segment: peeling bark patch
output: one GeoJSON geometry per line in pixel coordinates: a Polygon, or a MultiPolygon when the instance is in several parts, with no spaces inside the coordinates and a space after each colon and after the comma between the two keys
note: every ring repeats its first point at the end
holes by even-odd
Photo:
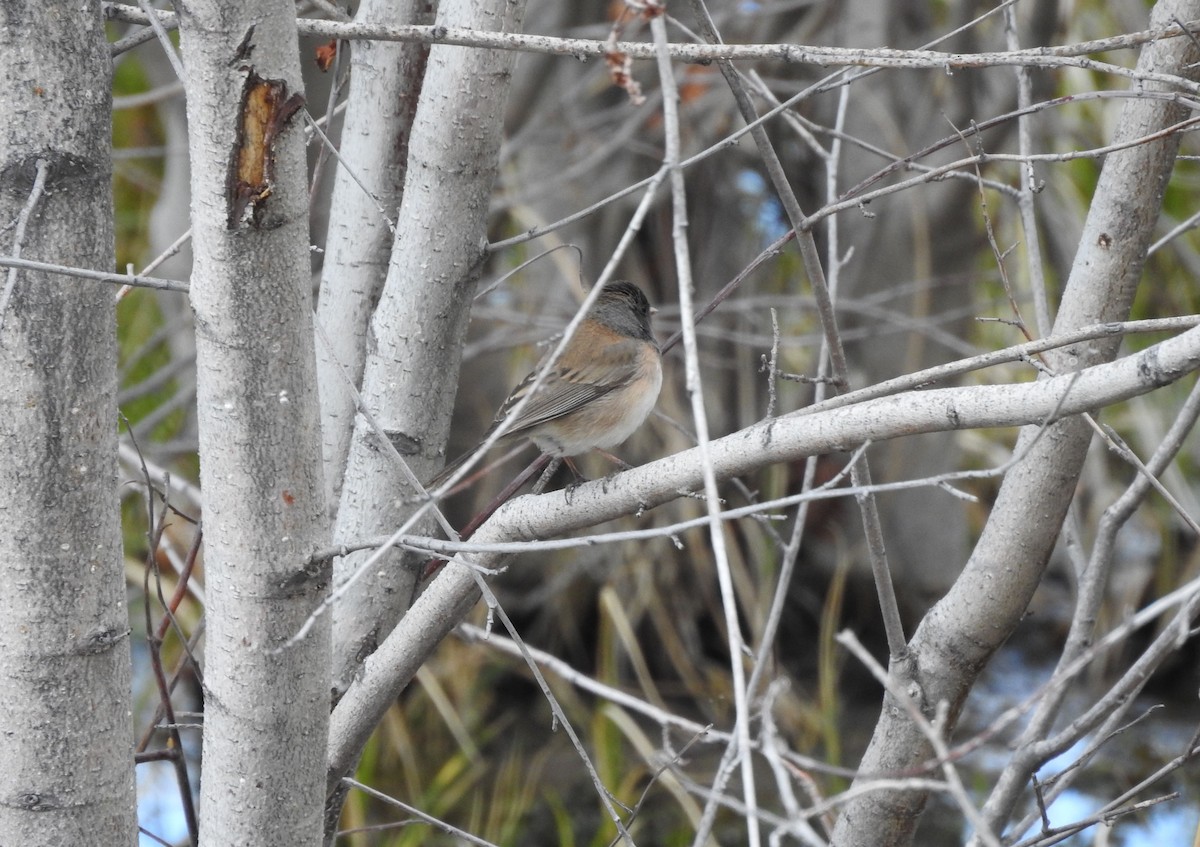
{"type": "Polygon", "coordinates": [[[251,25],[247,30],[241,41],[235,51],[234,56],[229,62],[230,66],[235,66],[250,60],[254,48],[253,41],[253,36],[256,29],[256,25],[251,25]]]}
{"type": "Polygon", "coordinates": [[[94,632],[88,635],[80,646],[80,652],[84,654],[99,654],[107,652],[117,643],[129,634],[129,629],[106,628],[94,632]]]}
{"type": "Polygon", "coordinates": [[[1154,373],[1157,364],[1156,359],[1149,354],[1156,352],[1152,347],[1138,356],[1137,363],[1138,375],[1143,383],[1152,383],[1154,379],[1154,373]]]}
{"type": "Polygon", "coordinates": [[[420,451],[421,445],[421,440],[406,433],[398,431],[389,431],[385,433],[392,445],[400,455],[405,456],[417,455],[420,451]]]}
{"type": "Polygon", "coordinates": [[[310,584],[314,584],[322,589],[329,585],[332,569],[331,560],[325,559],[316,561],[309,562],[283,579],[277,586],[278,590],[275,596],[281,599],[292,599],[308,593],[310,584]]]}
{"type": "Polygon", "coordinates": [[[229,208],[227,224],[230,230],[246,225],[261,229],[265,226],[263,212],[265,201],[272,195],[275,146],[284,129],[304,103],[304,95],[297,93],[288,96],[286,84],[281,80],[265,80],[252,71],[247,76],[240,106],[237,139],[232,152],[227,190],[229,208]]]}
{"type": "Polygon", "coordinates": [[[363,637],[357,650],[354,657],[354,661],[358,664],[363,664],[368,657],[375,652],[378,647],[378,630],[374,629],[363,637]]]}
{"type": "Polygon", "coordinates": [[[1137,362],[1139,377],[1144,384],[1160,387],[1167,385],[1179,378],[1186,369],[1174,370],[1169,370],[1164,367],[1159,358],[1159,352],[1156,348],[1151,347],[1139,355],[1137,362]]]}
{"type": "Polygon", "coordinates": [[[96,179],[100,176],[91,162],[78,156],[58,150],[39,149],[20,159],[8,162],[0,170],[0,182],[11,195],[19,197],[18,207],[23,203],[36,179],[37,163],[44,160],[47,167],[45,190],[47,195],[58,189],[72,190],[76,184],[96,179]]]}

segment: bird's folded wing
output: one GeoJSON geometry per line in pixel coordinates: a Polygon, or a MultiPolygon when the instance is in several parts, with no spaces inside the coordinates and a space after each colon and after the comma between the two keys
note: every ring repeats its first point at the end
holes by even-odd
{"type": "MultiPolygon", "coordinates": [[[[583,362],[559,363],[554,373],[548,374],[542,385],[505,432],[510,435],[518,435],[541,424],[569,414],[601,396],[627,385],[637,376],[643,343],[633,340],[611,344],[583,362]]],[[[533,385],[540,370],[536,369],[511,395],[509,401],[499,411],[492,429],[506,419],[509,412],[533,385]]]]}

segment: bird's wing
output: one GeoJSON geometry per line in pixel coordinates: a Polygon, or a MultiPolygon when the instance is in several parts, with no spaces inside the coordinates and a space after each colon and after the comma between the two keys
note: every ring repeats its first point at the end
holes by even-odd
{"type": "MultiPolygon", "coordinates": [[[[520,413],[519,417],[506,428],[506,434],[518,435],[539,425],[572,413],[593,400],[627,384],[636,377],[643,343],[632,339],[609,345],[583,361],[558,364],[520,413]]],[[[497,414],[492,430],[508,417],[510,411],[534,384],[540,368],[534,370],[513,392],[497,414]]]]}

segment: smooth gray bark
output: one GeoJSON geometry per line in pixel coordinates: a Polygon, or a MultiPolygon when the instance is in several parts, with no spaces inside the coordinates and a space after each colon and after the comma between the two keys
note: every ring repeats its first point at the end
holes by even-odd
{"type": "MultiPolygon", "coordinates": [[[[367,350],[367,329],[387,274],[394,234],[387,221],[396,219],[405,178],[411,130],[429,49],[427,45],[361,41],[352,46],[351,78],[332,202],[317,315],[320,332],[317,348],[325,470],[330,506],[338,503],[354,423],[355,407],[353,391],[360,387],[367,350]]],[[[357,22],[393,25],[431,23],[432,17],[425,0],[364,0],[355,18],[357,22]]]]}
{"type": "Polygon", "coordinates": [[[298,845],[322,843],[323,766],[328,710],[329,624],[325,615],[296,644],[287,644],[328,590],[327,570],[304,568],[308,555],[328,538],[321,459],[310,280],[302,101],[294,4],[281,0],[231,4],[217,1],[178,3],[188,102],[194,263],[191,293],[197,340],[198,406],[207,602],[201,838],[205,845],[298,845]]]}
{"type": "MultiPolygon", "coordinates": [[[[0,330],[0,793],[0,844],[135,844],[137,836],[131,720],[129,626],[125,595],[118,505],[115,305],[111,288],[41,273],[13,272],[0,276],[0,289],[12,280],[0,330]]],[[[114,263],[110,144],[111,120],[111,69],[99,2],[75,3],[67,15],[61,4],[17,2],[0,5],[0,20],[5,37],[5,83],[0,89],[0,224],[0,253],[110,272],[114,263]]]]}
{"type": "MultiPolygon", "coordinates": [[[[503,117],[515,53],[436,45],[431,51],[412,133],[402,209],[385,287],[370,326],[370,353],[365,366],[361,398],[385,436],[421,479],[429,479],[442,464],[470,305],[485,256],[487,218],[503,132],[503,117]]],[[[395,530],[413,509],[404,501],[416,492],[370,421],[360,414],[356,418],[334,540],[352,540],[395,530]]],[[[392,554],[356,583],[335,606],[333,686],[343,691],[378,643],[389,633],[408,607],[419,568],[401,567],[399,554],[392,554]]],[[[451,0],[439,8],[438,24],[508,32],[520,30],[524,3],[511,0],[451,0]]],[[[354,573],[367,556],[357,554],[341,558],[335,569],[338,584],[354,573]]]]}

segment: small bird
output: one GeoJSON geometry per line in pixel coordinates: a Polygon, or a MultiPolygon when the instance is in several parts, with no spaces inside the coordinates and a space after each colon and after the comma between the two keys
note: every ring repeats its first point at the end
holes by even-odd
{"type": "MultiPolygon", "coordinates": [[[[661,351],[651,331],[650,317],[653,311],[643,291],[632,283],[620,281],[606,284],[551,369],[515,419],[508,421],[511,411],[531,390],[542,368],[536,368],[517,385],[498,411],[484,441],[502,424],[507,424],[500,441],[524,437],[533,441],[543,452],[556,457],[572,457],[596,448],[610,448],[624,441],[641,425],[655,405],[662,384],[661,351]]],[[[473,449],[446,466],[426,487],[435,488],[477,451],[473,449]]]]}

